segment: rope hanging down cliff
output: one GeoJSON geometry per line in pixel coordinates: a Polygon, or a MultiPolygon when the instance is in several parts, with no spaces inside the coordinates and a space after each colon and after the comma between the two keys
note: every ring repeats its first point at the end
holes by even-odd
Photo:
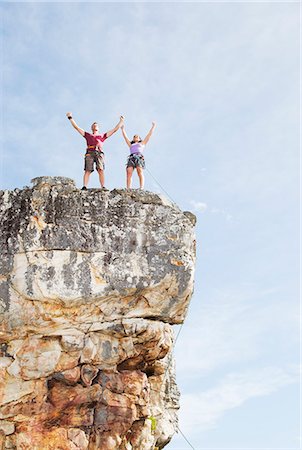
{"type": "Polygon", "coordinates": [[[176,202],[175,201],[163,187],[159,182],[152,174],[148,168],[146,168],[147,171],[153,179],[158,185],[162,190],[168,197],[172,202],[176,204],[176,202]]]}
{"type": "MultiPolygon", "coordinates": [[[[174,351],[177,341],[181,331],[184,324],[181,324],[180,328],[177,334],[172,348],[172,352],[165,371],[162,383],[162,387],[163,387],[169,367],[170,367],[172,359],[172,355],[174,351]]],[[[152,178],[158,185],[161,189],[168,197],[172,202],[176,204],[175,200],[173,199],[160,183],[153,175],[147,167],[146,169],[152,178]]],[[[179,426],[177,424],[177,430],[183,437],[190,447],[194,450],[196,450],[195,449],[183,432],[181,430],[179,426]]],[[[171,418],[174,420],[169,410],[167,408],[167,411],[171,418]]]]}
{"type": "MultiPolygon", "coordinates": [[[[184,324],[181,324],[180,328],[177,334],[174,342],[172,347],[172,351],[166,368],[161,386],[161,390],[163,386],[166,379],[167,373],[172,361],[172,358],[175,347],[179,336],[181,331],[184,324]]],[[[177,431],[180,432],[180,433],[188,444],[193,450],[195,450],[195,449],[188,439],[184,434],[178,425],[177,423],[177,431]]],[[[171,414],[168,408],[167,411],[171,418],[174,420],[174,419],[171,414]]]]}

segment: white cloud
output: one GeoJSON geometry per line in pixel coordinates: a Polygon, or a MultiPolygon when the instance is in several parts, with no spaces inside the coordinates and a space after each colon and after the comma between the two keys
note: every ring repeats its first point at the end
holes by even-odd
{"type": "Polygon", "coordinates": [[[239,373],[230,373],[221,380],[218,385],[203,392],[183,395],[181,399],[181,425],[184,432],[191,432],[197,429],[202,430],[207,430],[213,428],[224,414],[231,409],[237,408],[250,399],[269,395],[290,384],[298,382],[299,378],[298,373],[298,369],[290,367],[285,368],[275,367],[266,367],[239,373]]]}
{"type": "Polygon", "coordinates": [[[195,211],[203,213],[208,210],[211,214],[218,215],[224,218],[227,222],[231,222],[234,220],[234,216],[227,211],[226,209],[214,207],[210,207],[207,203],[199,201],[194,200],[190,200],[189,202],[193,209],[195,211]]]}
{"type": "Polygon", "coordinates": [[[226,221],[230,222],[233,221],[233,215],[228,212],[227,210],[219,208],[213,207],[210,209],[210,213],[219,215],[223,216],[226,220],[226,221]]]}
{"type": "MultiPolygon", "coordinates": [[[[277,357],[279,362],[284,354],[287,354],[288,350],[297,344],[298,336],[297,304],[290,302],[284,302],[283,296],[277,287],[269,287],[262,290],[250,283],[245,285],[241,284],[233,288],[213,289],[209,291],[207,300],[194,310],[194,316],[188,318],[175,348],[178,375],[186,380],[196,381],[206,377],[215,372],[223,370],[231,365],[237,368],[246,363],[252,364],[263,356],[267,360],[272,361],[277,357]],[[279,347],[282,340],[282,353],[279,347]],[[181,356],[186,353],[185,359],[181,356]]],[[[193,302],[199,302],[200,296],[195,292],[193,302]]]]}
{"type": "Polygon", "coordinates": [[[203,202],[192,200],[190,200],[190,203],[195,211],[205,212],[207,209],[207,204],[203,202]]]}

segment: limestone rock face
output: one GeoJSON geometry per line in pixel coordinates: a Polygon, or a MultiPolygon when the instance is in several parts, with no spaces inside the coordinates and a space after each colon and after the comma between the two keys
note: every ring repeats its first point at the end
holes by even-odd
{"type": "Polygon", "coordinates": [[[41,177],[33,180],[33,187],[0,192],[1,257],[0,262],[0,449],[45,450],[56,449],[150,450],[164,447],[170,440],[177,427],[178,392],[175,380],[175,369],[171,352],[173,344],[173,324],[181,324],[185,318],[193,288],[195,253],[194,227],[195,219],[191,213],[184,213],[166,199],[150,192],[131,190],[115,190],[108,192],[98,189],[79,191],[71,179],[60,177],[41,177]]]}

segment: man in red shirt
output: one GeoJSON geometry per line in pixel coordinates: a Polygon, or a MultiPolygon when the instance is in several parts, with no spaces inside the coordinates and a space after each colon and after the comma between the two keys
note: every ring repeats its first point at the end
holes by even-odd
{"type": "Polygon", "coordinates": [[[87,190],[87,187],[90,175],[94,170],[94,163],[96,166],[96,170],[98,171],[100,183],[102,188],[106,189],[104,185],[104,172],[105,166],[104,161],[103,142],[120,128],[124,120],[123,116],[120,117],[120,120],[116,126],[111,130],[103,134],[99,134],[99,127],[96,121],[91,125],[92,134],[87,132],[86,132],[77,125],[72,116],[71,112],[66,113],[66,114],[72,125],[85,139],[87,143],[87,150],[85,156],[84,176],[83,181],[83,186],[82,190],[87,190]]]}

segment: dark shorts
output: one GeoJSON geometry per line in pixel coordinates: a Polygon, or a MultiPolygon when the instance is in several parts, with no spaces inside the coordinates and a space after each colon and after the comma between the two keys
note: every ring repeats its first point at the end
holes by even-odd
{"type": "Polygon", "coordinates": [[[99,169],[104,170],[105,168],[104,158],[104,154],[103,152],[95,151],[90,151],[85,154],[85,161],[84,170],[86,171],[93,172],[94,170],[94,164],[96,165],[96,169],[99,170],[99,169]]]}
{"type": "Polygon", "coordinates": [[[145,163],[144,156],[140,154],[132,154],[128,156],[126,167],[130,167],[135,168],[139,167],[143,169],[145,168],[145,163]]]}

